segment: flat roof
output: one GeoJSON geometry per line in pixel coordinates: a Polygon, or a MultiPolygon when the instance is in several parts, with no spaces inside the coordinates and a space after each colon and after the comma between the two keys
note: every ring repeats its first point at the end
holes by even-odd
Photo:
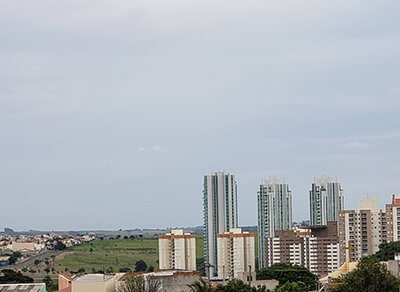
{"type": "Polygon", "coordinates": [[[111,275],[95,274],[94,274],[86,274],[82,275],[75,277],[73,281],[88,282],[104,282],[109,280],[115,276],[111,275]]]}
{"type": "Polygon", "coordinates": [[[19,292],[38,292],[42,291],[42,289],[46,287],[44,283],[34,283],[30,284],[0,284],[0,292],[18,291],[19,292]]]}

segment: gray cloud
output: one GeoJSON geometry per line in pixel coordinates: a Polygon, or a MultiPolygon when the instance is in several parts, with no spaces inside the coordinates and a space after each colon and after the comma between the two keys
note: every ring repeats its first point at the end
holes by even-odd
{"type": "Polygon", "coordinates": [[[322,1],[318,0],[226,1],[147,0],[129,1],[70,1],[63,3],[47,0],[18,2],[7,0],[0,3],[0,111],[0,187],[1,205],[18,206],[21,216],[16,217],[12,208],[6,208],[0,215],[0,227],[58,229],[152,227],[202,224],[202,174],[223,168],[236,174],[239,184],[240,224],[256,224],[256,191],[263,177],[274,176],[285,178],[293,189],[296,220],[308,218],[308,189],[313,177],[325,174],[338,177],[343,183],[347,207],[355,207],[357,198],[365,193],[378,194],[381,203],[388,201],[392,192],[400,192],[397,174],[400,169],[398,149],[400,145],[399,97],[400,39],[397,13],[400,3],[387,0],[376,2],[357,0],[322,1]]]}

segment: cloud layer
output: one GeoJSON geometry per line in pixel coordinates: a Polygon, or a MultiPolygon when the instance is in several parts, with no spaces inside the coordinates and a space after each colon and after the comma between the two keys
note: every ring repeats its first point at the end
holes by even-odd
{"type": "Polygon", "coordinates": [[[206,0],[70,1],[63,3],[46,0],[17,2],[6,0],[0,4],[0,127],[0,187],[1,205],[15,207],[0,211],[0,227],[51,229],[120,228],[195,225],[202,223],[202,176],[210,171],[225,169],[236,174],[239,185],[239,218],[241,225],[256,224],[256,192],[262,179],[271,176],[285,177],[293,190],[295,220],[308,219],[308,190],[314,176],[325,175],[336,176],[342,181],[348,207],[355,207],[357,197],[366,194],[377,195],[381,203],[388,202],[391,192],[399,193],[400,103],[400,42],[398,13],[400,2],[385,0],[377,2],[357,0],[322,1],[318,0],[253,0],[206,0]]]}

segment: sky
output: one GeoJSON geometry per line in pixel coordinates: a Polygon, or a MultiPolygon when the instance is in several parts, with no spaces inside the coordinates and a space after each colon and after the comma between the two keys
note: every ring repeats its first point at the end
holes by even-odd
{"type": "Polygon", "coordinates": [[[400,2],[385,0],[168,0],[74,0],[64,1],[42,0],[2,0],[0,8],[0,228],[55,230],[118,229],[193,226],[202,224],[202,182],[204,174],[223,169],[236,175],[238,186],[239,225],[257,225],[257,191],[263,178],[275,176],[286,181],[293,192],[293,220],[309,220],[309,190],[314,177],[325,175],[336,177],[343,185],[346,209],[356,208],[359,196],[377,196],[381,206],[390,202],[392,192],[400,195],[400,2]]]}

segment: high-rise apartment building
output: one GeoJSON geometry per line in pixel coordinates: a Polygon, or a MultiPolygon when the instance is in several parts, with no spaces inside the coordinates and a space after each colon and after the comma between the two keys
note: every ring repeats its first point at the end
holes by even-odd
{"type": "Polygon", "coordinates": [[[196,271],[196,240],[195,235],[191,235],[190,233],[186,233],[181,229],[176,229],[164,235],[159,235],[159,270],[181,270],[196,271]]]}
{"type": "Polygon", "coordinates": [[[377,199],[373,198],[363,198],[359,200],[359,205],[357,210],[343,210],[339,212],[339,231],[340,253],[341,263],[348,261],[358,261],[362,258],[376,253],[379,249],[380,244],[393,241],[398,241],[400,238],[400,201],[393,195],[391,204],[386,204],[385,209],[379,209],[377,199]]]}
{"type": "Polygon", "coordinates": [[[274,237],[276,231],[289,230],[292,228],[292,195],[288,184],[280,182],[277,178],[272,177],[263,181],[258,192],[258,257],[259,269],[266,268],[266,257],[265,246],[266,238],[274,237]]]}
{"type": "Polygon", "coordinates": [[[340,266],[339,247],[339,242],[337,234],[337,222],[328,222],[328,226],[316,226],[308,228],[302,228],[294,230],[277,232],[275,237],[266,239],[266,258],[268,266],[279,263],[289,263],[295,265],[300,265],[306,267],[313,273],[320,277],[325,276],[334,271],[340,266]]]}
{"type": "Polygon", "coordinates": [[[310,223],[312,226],[327,225],[327,222],[332,221],[337,221],[338,219],[339,211],[344,209],[344,200],[343,191],[340,183],[333,179],[329,177],[323,176],[323,177],[314,179],[311,189],[309,193],[310,197],[310,223]]]}
{"type": "Polygon", "coordinates": [[[218,258],[217,253],[217,234],[221,234],[227,232],[232,228],[237,228],[238,224],[237,203],[237,183],[234,175],[232,175],[223,171],[220,171],[204,176],[203,202],[204,212],[204,252],[206,265],[210,265],[206,272],[209,272],[212,277],[217,275],[218,258]]]}
{"type": "Polygon", "coordinates": [[[218,273],[218,278],[223,279],[231,279],[235,278],[247,282],[250,276],[252,280],[255,280],[255,234],[247,232],[242,232],[241,228],[233,228],[228,232],[217,235],[218,263],[217,271],[218,273]]]}

